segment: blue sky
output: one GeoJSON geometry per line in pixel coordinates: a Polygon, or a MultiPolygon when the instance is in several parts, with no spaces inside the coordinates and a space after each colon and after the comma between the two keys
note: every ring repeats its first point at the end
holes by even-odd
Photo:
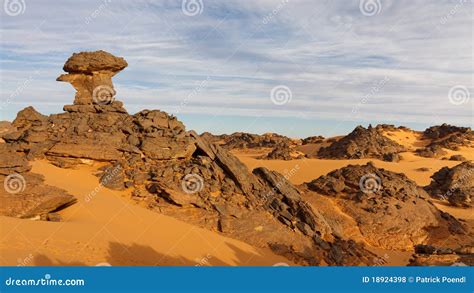
{"type": "Polygon", "coordinates": [[[72,103],[74,91],[69,84],[56,82],[65,61],[73,52],[103,49],[126,59],[130,66],[114,77],[118,99],[123,101],[130,114],[145,108],[163,110],[176,115],[190,129],[220,133],[243,131],[256,133],[275,132],[295,137],[345,134],[358,125],[385,123],[409,126],[416,129],[443,122],[472,127],[474,122],[473,0],[441,1],[336,0],[326,1],[281,0],[225,1],[196,0],[172,1],[130,1],[108,0],[86,1],[3,0],[0,27],[0,76],[1,82],[0,105],[0,120],[12,120],[18,111],[30,104],[44,114],[61,112],[64,104],[72,103]]]}

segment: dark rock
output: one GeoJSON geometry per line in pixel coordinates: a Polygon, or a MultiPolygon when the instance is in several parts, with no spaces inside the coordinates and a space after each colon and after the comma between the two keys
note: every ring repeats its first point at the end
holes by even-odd
{"type": "Polygon", "coordinates": [[[385,155],[390,155],[405,151],[405,148],[397,143],[387,138],[374,128],[370,126],[367,129],[361,126],[358,126],[348,135],[334,142],[327,147],[322,147],[317,154],[322,158],[337,159],[349,159],[374,158],[383,159],[385,155]]]}

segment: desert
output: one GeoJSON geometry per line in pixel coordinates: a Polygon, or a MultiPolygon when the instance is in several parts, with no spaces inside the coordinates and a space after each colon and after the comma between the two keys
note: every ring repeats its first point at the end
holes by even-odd
{"type": "Polygon", "coordinates": [[[111,266],[373,266],[474,265],[474,133],[471,128],[444,124],[432,126],[422,131],[388,124],[358,126],[346,135],[326,138],[316,133],[308,138],[290,138],[276,133],[254,134],[243,132],[221,135],[190,130],[175,116],[160,110],[144,109],[132,115],[118,98],[112,79],[129,65],[125,58],[101,50],[74,53],[65,63],[57,81],[70,83],[76,92],[71,105],[65,105],[62,113],[43,115],[31,105],[21,110],[12,122],[0,122],[0,177],[4,185],[0,190],[0,264],[6,266],[53,266],[58,265],[111,266]]]}

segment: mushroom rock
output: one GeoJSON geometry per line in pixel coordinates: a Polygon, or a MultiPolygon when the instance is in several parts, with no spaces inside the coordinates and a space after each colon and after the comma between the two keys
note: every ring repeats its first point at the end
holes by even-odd
{"type": "Polygon", "coordinates": [[[112,77],[122,70],[128,65],[124,58],[117,57],[107,52],[100,50],[101,51],[75,53],[66,61],[63,70],[69,73],[60,75],[56,81],[62,81],[69,82],[77,91],[75,96],[74,105],[108,105],[113,103],[115,92],[112,81],[112,77]]]}

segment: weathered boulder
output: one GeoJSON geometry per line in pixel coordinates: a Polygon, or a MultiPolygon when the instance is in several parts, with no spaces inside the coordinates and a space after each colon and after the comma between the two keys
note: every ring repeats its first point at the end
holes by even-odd
{"type": "Polygon", "coordinates": [[[349,159],[372,158],[384,159],[384,156],[391,154],[395,154],[406,150],[404,147],[386,137],[374,128],[369,125],[367,129],[361,126],[356,127],[350,134],[334,142],[327,147],[323,147],[318,151],[318,156],[322,158],[337,159],[349,159]]]}
{"type": "Polygon", "coordinates": [[[474,196],[474,163],[468,162],[464,162],[451,168],[447,167],[444,167],[431,176],[432,180],[430,184],[424,188],[432,197],[448,200],[452,205],[462,207],[471,207],[474,196]]]}
{"type": "Polygon", "coordinates": [[[353,218],[358,224],[360,231],[367,241],[375,246],[390,249],[407,249],[413,245],[425,243],[432,233],[439,233],[429,230],[433,227],[440,227],[446,231],[447,235],[460,233],[464,233],[462,226],[458,221],[441,212],[427,200],[429,196],[422,188],[403,174],[396,173],[375,167],[372,163],[364,165],[352,165],[333,171],[328,174],[306,184],[310,190],[336,198],[338,204],[345,213],[353,218]]]}
{"type": "Polygon", "coordinates": [[[62,74],[56,80],[68,82],[77,90],[74,105],[88,105],[93,104],[106,105],[112,102],[115,92],[112,82],[112,77],[128,65],[126,61],[121,57],[117,57],[105,51],[97,51],[93,52],[87,52],[75,53],[68,59],[63,68],[69,74],[62,74]]]}

